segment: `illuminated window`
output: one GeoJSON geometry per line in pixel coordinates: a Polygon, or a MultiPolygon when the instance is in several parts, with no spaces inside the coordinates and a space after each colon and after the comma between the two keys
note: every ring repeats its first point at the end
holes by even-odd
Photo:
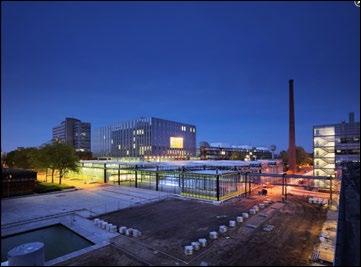
{"type": "Polygon", "coordinates": [[[175,148],[182,149],[183,147],[183,138],[181,137],[170,137],[170,148],[175,148]]]}
{"type": "Polygon", "coordinates": [[[135,149],[136,148],[136,144],[134,143],[133,145],[133,149],[135,149]]]}
{"type": "Polygon", "coordinates": [[[118,145],[118,149],[120,150],[121,149],[121,145],[118,145]]]}
{"type": "Polygon", "coordinates": [[[186,131],[186,126],[182,126],[181,129],[182,131],[186,131]]]}
{"type": "Polygon", "coordinates": [[[225,155],[226,154],[224,150],[222,150],[221,153],[221,155],[225,155]]]}

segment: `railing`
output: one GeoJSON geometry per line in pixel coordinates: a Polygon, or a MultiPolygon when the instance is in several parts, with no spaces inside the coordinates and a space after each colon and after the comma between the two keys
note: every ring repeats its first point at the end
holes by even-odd
{"type": "Polygon", "coordinates": [[[257,178],[265,177],[282,178],[281,182],[282,190],[282,196],[283,194],[287,200],[287,187],[290,186],[299,186],[297,185],[291,184],[289,183],[290,179],[300,179],[308,181],[321,180],[326,182],[329,181],[328,184],[328,188],[330,195],[330,201],[332,204],[332,199],[333,189],[332,182],[333,178],[330,174],[330,176],[311,176],[292,174],[285,174],[287,173],[281,174],[275,174],[255,173],[250,173],[249,176],[252,177],[259,177],[257,178]]]}
{"type": "Polygon", "coordinates": [[[283,179],[292,178],[315,179],[329,179],[318,176],[315,178],[309,176],[297,175],[286,175],[271,173],[260,173],[262,167],[236,166],[211,166],[203,165],[185,166],[181,167],[176,165],[172,166],[158,166],[155,164],[134,165],[130,164],[108,165],[105,164],[92,167],[88,166],[83,167],[88,175],[96,175],[99,182],[110,183],[116,185],[141,188],[172,193],[195,198],[220,201],[225,200],[238,195],[249,195],[253,189],[262,182],[261,177],[268,177],[271,183],[284,185],[288,183],[283,179]]]}

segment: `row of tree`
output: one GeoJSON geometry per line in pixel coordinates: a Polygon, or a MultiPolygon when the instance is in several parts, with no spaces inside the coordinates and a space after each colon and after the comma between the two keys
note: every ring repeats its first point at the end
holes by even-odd
{"type": "MultiPolygon", "coordinates": [[[[298,166],[305,165],[312,165],[313,163],[313,158],[312,154],[307,153],[302,147],[296,147],[296,163],[298,166]]],[[[282,159],[283,162],[286,166],[288,163],[288,152],[286,151],[281,151],[279,155],[279,159],[282,159]]]]}
{"type": "Polygon", "coordinates": [[[38,171],[45,172],[47,177],[49,169],[51,174],[52,183],[54,183],[54,174],[56,171],[59,175],[59,184],[61,184],[62,179],[68,171],[78,171],[78,166],[79,158],[76,153],[73,147],[63,143],[53,142],[55,143],[48,144],[40,148],[28,148],[18,149],[10,152],[6,155],[5,160],[5,165],[11,168],[15,168],[30,169],[38,171]]]}

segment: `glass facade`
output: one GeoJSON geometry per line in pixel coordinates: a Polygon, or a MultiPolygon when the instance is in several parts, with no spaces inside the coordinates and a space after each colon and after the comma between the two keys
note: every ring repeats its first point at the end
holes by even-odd
{"type": "Polygon", "coordinates": [[[99,128],[94,130],[92,149],[95,156],[102,157],[115,157],[119,158],[126,157],[130,157],[144,159],[168,158],[169,159],[185,159],[195,155],[196,149],[196,126],[152,117],[150,118],[142,118],[105,127],[99,128]]]}
{"type": "Polygon", "coordinates": [[[343,162],[360,162],[360,123],[354,121],[354,116],[351,112],[349,122],[344,122],[336,124],[316,126],[313,129],[313,141],[314,163],[314,176],[335,176],[336,167],[340,165],[343,162]]]}
{"type": "MultiPolygon", "coordinates": [[[[326,126],[324,127],[314,127],[313,131],[314,131],[313,145],[314,149],[314,176],[335,176],[335,127],[331,126],[326,126]]],[[[320,184],[319,187],[324,187],[327,185],[320,184]]]]}

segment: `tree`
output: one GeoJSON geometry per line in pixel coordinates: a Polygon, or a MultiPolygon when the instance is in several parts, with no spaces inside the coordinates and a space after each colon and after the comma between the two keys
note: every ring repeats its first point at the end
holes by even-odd
{"type": "Polygon", "coordinates": [[[1,165],[2,167],[6,167],[6,157],[7,157],[6,153],[2,152],[1,153],[1,165]]]}
{"type": "Polygon", "coordinates": [[[34,169],[33,154],[37,152],[37,148],[23,148],[21,149],[17,149],[8,153],[6,157],[6,165],[11,168],[33,169],[34,169]]]}
{"type": "MultiPolygon", "coordinates": [[[[38,171],[45,171],[46,183],[47,181],[47,175],[50,163],[49,161],[49,157],[45,148],[46,147],[43,147],[31,153],[32,163],[33,167],[38,171]]],[[[53,176],[52,178],[52,183],[53,181],[53,176]]]]}
{"type": "MultiPolygon", "coordinates": [[[[303,147],[296,147],[296,163],[297,165],[312,164],[312,156],[308,153],[305,151],[303,147]]],[[[280,160],[281,158],[285,166],[289,165],[288,164],[288,152],[286,151],[281,151],[279,157],[280,160]]]]}
{"type": "Polygon", "coordinates": [[[297,165],[313,164],[312,163],[312,157],[301,147],[297,147],[296,150],[296,161],[297,165]]]}
{"type": "Polygon", "coordinates": [[[288,163],[288,152],[283,150],[284,151],[281,151],[279,155],[279,159],[282,159],[283,163],[286,164],[288,163]]]}
{"type": "Polygon", "coordinates": [[[52,178],[54,174],[54,170],[57,170],[59,173],[59,184],[61,184],[62,179],[65,174],[69,171],[78,171],[78,165],[79,159],[76,155],[75,151],[73,147],[66,144],[55,142],[55,143],[45,146],[45,154],[48,158],[47,162],[50,169],[52,169],[52,178]]]}
{"type": "Polygon", "coordinates": [[[233,151],[231,154],[230,159],[233,160],[241,160],[241,153],[238,151],[233,151]]]}

